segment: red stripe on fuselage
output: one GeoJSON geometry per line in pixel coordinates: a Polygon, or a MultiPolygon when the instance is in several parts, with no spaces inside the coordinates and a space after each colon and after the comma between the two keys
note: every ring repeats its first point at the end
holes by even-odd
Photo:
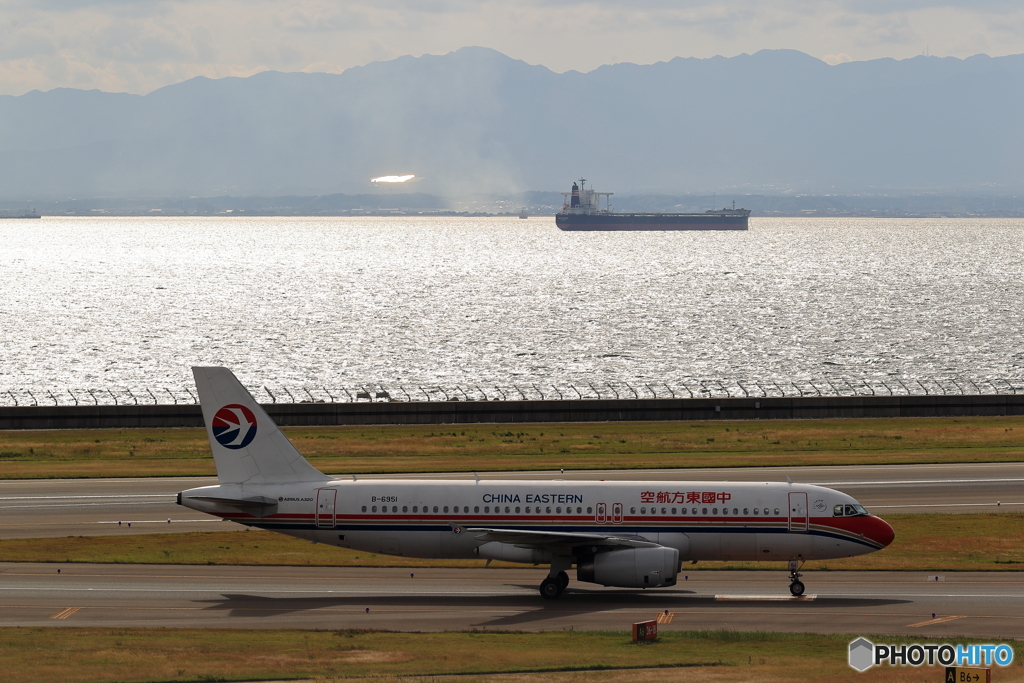
{"type": "MultiPolygon", "coordinates": [[[[514,516],[500,516],[483,517],[462,514],[444,515],[406,515],[357,514],[335,517],[335,524],[370,523],[441,524],[456,522],[464,525],[485,526],[518,525],[557,525],[590,526],[596,529],[608,530],[620,527],[647,526],[670,527],[679,526],[701,526],[731,528],[743,525],[755,532],[758,528],[788,526],[787,517],[777,517],[641,516],[625,517],[621,523],[604,522],[598,523],[592,517],[514,516]]],[[[895,536],[892,527],[879,518],[872,516],[853,517],[813,517],[809,519],[810,526],[823,530],[830,530],[841,535],[860,536],[884,547],[889,545],[895,536]]],[[[258,519],[262,521],[315,521],[315,515],[306,513],[281,513],[260,517],[244,512],[218,513],[225,519],[258,519]]]]}

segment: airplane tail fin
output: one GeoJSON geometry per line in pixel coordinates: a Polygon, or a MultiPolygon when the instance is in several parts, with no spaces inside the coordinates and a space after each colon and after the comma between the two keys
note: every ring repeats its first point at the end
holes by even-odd
{"type": "Polygon", "coordinates": [[[329,478],[307,462],[256,401],[227,368],[217,367],[192,367],[205,424],[220,484],[238,483],[263,484],[325,481],[329,478]]]}

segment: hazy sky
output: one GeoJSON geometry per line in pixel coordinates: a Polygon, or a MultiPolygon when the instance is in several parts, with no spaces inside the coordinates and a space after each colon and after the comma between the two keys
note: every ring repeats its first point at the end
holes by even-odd
{"type": "Polygon", "coordinates": [[[249,75],[263,70],[339,72],[352,66],[409,54],[442,54],[469,45],[488,46],[516,58],[561,72],[572,69],[586,71],[608,62],[652,63],[677,57],[731,56],[767,48],[794,48],[830,62],[891,57],[901,59],[923,54],[964,57],[982,52],[994,56],[1024,52],[1024,2],[995,0],[679,0],[379,0],[350,2],[322,0],[0,0],[0,94],[21,94],[30,90],[69,87],[142,93],[195,76],[249,75]]]}

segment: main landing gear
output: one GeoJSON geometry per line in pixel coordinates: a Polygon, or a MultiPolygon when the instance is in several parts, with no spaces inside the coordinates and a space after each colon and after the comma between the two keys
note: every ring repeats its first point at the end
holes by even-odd
{"type": "Polygon", "coordinates": [[[549,574],[540,585],[539,589],[541,596],[545,599],[557,599],[568,585],[569,581],[569,577],[565,570],[570,568],[572,564],[572,557],[557,557],[552,563],[549,574]]]}
{"type": "Polygon", "coordinates": [[[540,584],[540,592],[543,598],[548,599],[557,599],[569,583],[569,577],[565,571],[561,571],[554,577],[548,577],[540,584]]]}
{"type": "Polygon", "coordinates": [[[799,570],[803,563],[802,559],[798,560],[789,560],[789,577],[791,582],[789,587],[792,595],[796,597],[803,595],[805,588],[804,584],[799,580],[802,575],[799,570]]]}

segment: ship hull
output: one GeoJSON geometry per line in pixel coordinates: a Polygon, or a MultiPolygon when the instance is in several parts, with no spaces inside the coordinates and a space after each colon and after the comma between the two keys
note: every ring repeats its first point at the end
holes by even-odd
{"type": "Polygon", "coordinates": [[[642,214],[638,213],[590,214],[576,214],[558,213],[556,217],[556,224],[559,229],[566,231],[658,231],[699,230],[748,230],[748,219],[747,215],[703,214],[642,214]]]}

